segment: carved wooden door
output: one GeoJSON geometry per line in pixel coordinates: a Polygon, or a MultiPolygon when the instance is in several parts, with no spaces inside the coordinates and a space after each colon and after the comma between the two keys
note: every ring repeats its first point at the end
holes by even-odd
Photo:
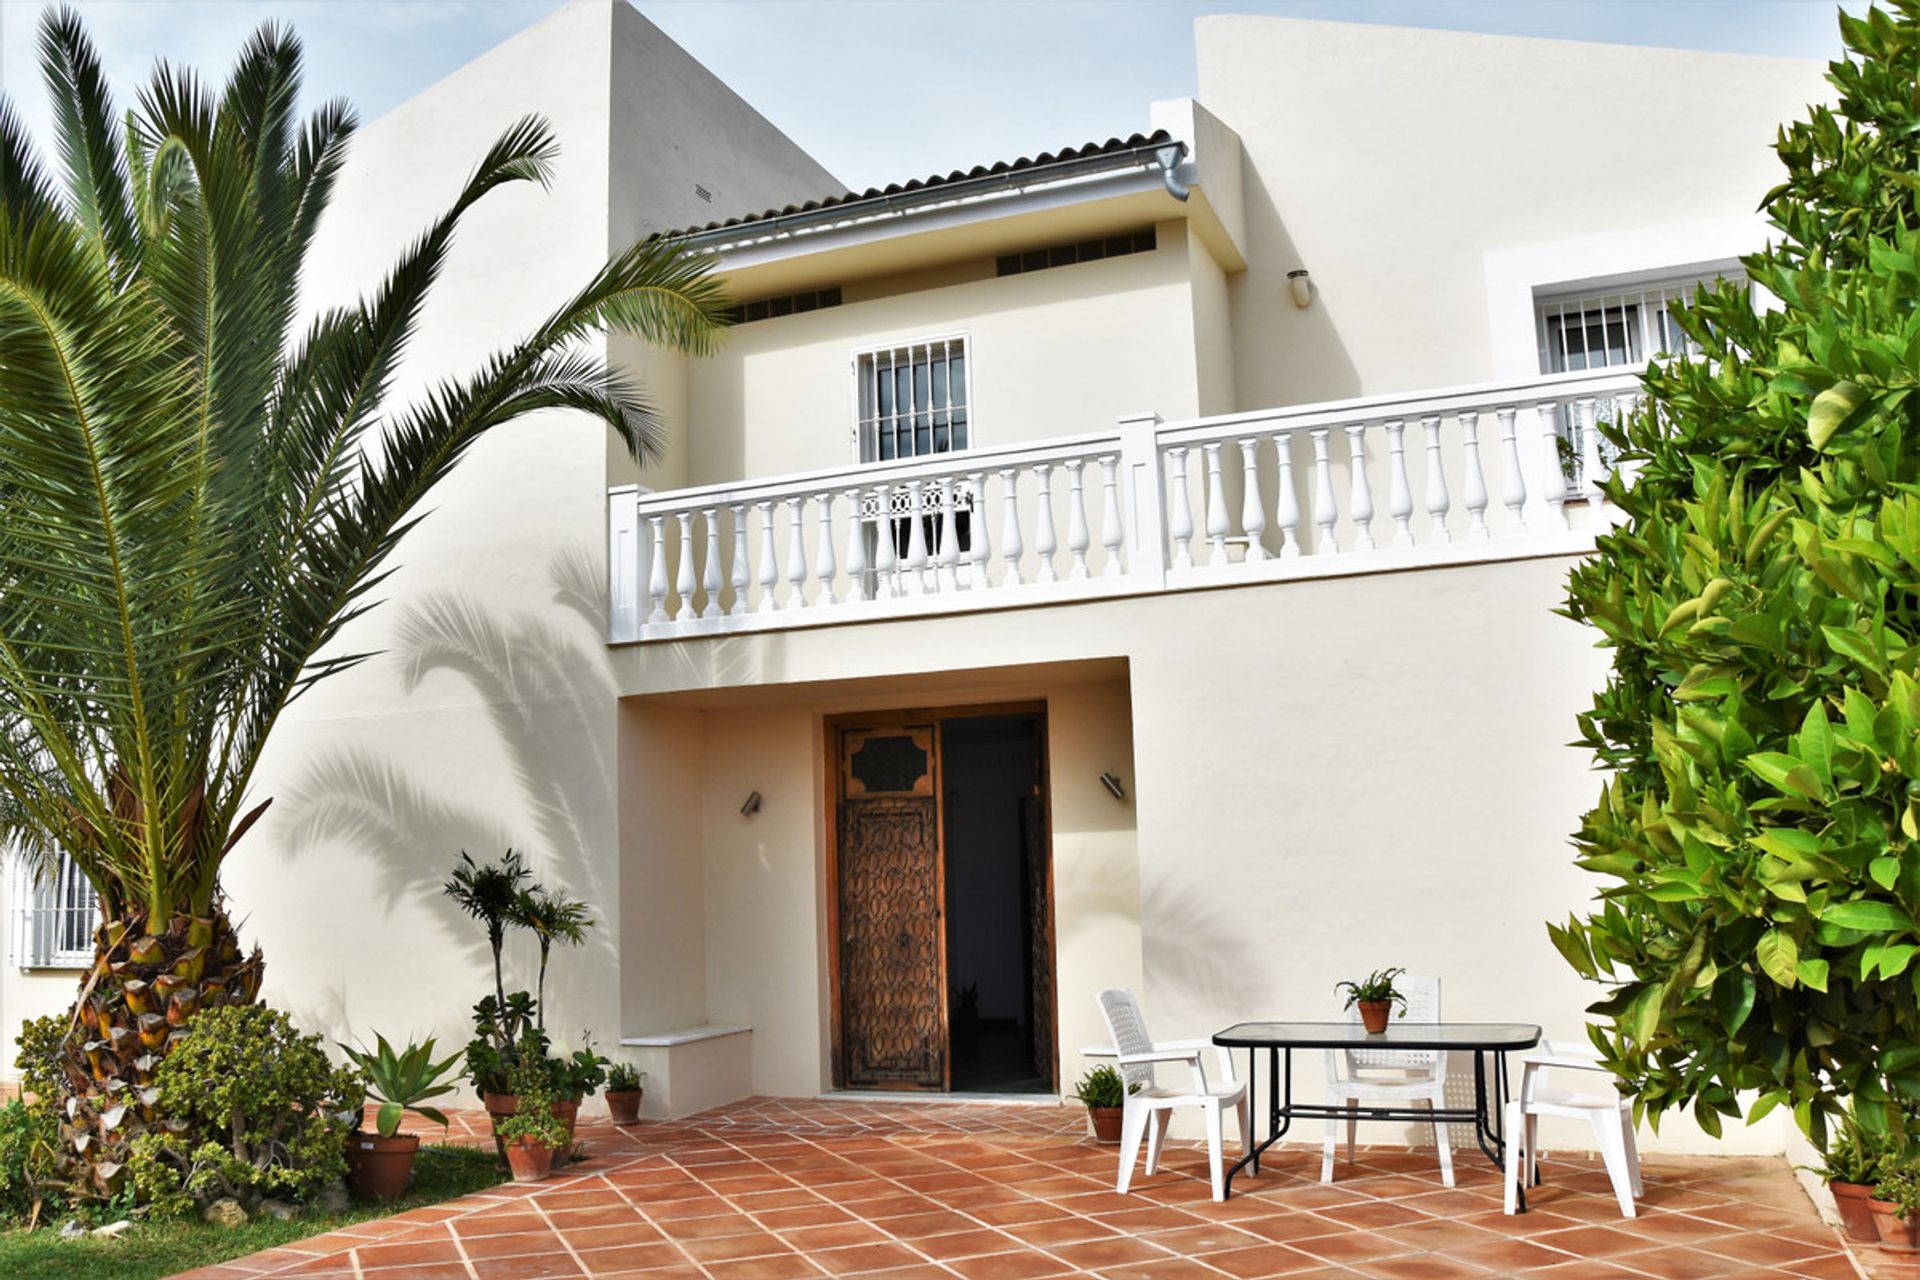
{"type": "Polygon", "coordinates": [[[948,1081],[943,877],[937,726],[933,723],[894,723],[840,729],[837,842],[841,1085],[856,1088],[945,1089],[948,1081]]]}
{"type": "Polygon", "coordinates": [[[1030,1003],[1031,1049],[1034,1065],[1047,1088],[1053,1088],[1057,1057],[1054,1036],[1054,989],[1053,930],[1050,865],[1045,802],[1039,795],[1024,796],[1020,803],[1023,876],[1023,907],[1026,917],[1030,1003]]]}

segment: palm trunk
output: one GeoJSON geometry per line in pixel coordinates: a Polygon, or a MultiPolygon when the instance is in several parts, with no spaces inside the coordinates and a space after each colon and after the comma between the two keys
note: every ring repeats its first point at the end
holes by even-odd
{"type": "Polygon", "coordinates": [[[256,1001],[264,966],[259,950],[246,956],[224,911],[216,907],[207,919],[175,914],[158,933],[150,933],[144,912],[108,920],[96,930],[94,962],[74,1003],[59,1061],[63,1097],[58,1100],[65,1171],[71,1184],[86,1193],[109,1197],[120,1191],[132,1140],[158,1120],[153,1074],[201,1009],[256,1001]]]}

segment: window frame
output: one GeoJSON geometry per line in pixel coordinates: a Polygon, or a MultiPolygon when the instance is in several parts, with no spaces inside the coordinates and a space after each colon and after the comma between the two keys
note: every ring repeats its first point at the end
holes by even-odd
{"type": "Polygon", "coordinates": [[[855,467],[885,466],[911,462],[924,462],[974,451],[981,447],[978,431],[974,369],[976,349],[971,330],[957,330],[926,335],[902,341],[884,342],[855,348],[849,355],[850,427],[850,453],[855,467]],[[880,355],[958,342],[965,366],[962,382],[966,406],[968,443],[964,449],[950,449],[907,458],[881,459],[863,457],[863,380],[861,376],[863,363],[880,355]]]}
{"type": "Polygon", "coordinates": [[[25,860],[15,856],[12,898],[10,951],[13,964],[23,970],[74,970],[90,968],[94,960],[94,937],[100,914],[98,893],[70,857],[64,853],[51,883],[42,883],[25,860]],[[69,916],[79,917],[85,923],[79,947],[59,947],[69,916]],[[76,895],[70,904],[67,900],[69,891],[76,895]]]}

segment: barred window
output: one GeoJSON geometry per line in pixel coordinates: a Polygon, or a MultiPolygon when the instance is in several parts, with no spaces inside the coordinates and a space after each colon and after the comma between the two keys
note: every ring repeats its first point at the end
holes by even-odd
{"type": "Polygon", "coordinates": [[[70,857],[62,857],[52,877],[37,878],[23,860],[15,859],[12,951],[14,963],[21,968],[85,968],[93,963],[95,928],[99,921],[98,899],[94,888],[70,857]]]}
{"type": "Polygon", "coordinates": [[[965,337],[943,337],[857,354],[855,364],[858,455],[862,462],[891,461],[967,449],[970,439],[970,401],[966,341],[965,337]]]}
{"type": "MultiPolygon", "coordinates": [[[[1670,308],[1691,298],[1697,288],[1727,277],[1691,272],[1645,283],[1538,298],[1536,305],[1536,329],[1541,374],[1644,368],[1649,361],[1688,350],[1691,346],[1670,308]]],[[[1563,466],[1570,485],[1577,490],[1584,481],[1584,440],[1569,408],[1561,408],[1558,429],[1563,466]]],[[[1609,420],[1614,410],[1610,401],[1597,406],[1600,420],[1609,420]]],[[[1611,462],[1612,447],[1601,440],[1602,457],[1611,462]]]]}

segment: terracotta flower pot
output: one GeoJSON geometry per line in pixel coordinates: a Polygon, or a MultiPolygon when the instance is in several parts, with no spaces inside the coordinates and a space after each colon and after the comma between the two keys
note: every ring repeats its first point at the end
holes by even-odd
{"type": "MultiPolygon", "coordinates": [[[[506,1160],[508,1152],[505,1144],[498,1136],[498,1126],[502,1119],[517,1113],[519,1101],[516,1095],[487,1093],[482,1098],[495,1131],[496,1149],[502,1160],[506,1160]]],[[[580,1102],[576,1100],[558,1101],[551,1104],[550,1112],[565,1123],[568,1135],[566,1150],[553,1152],[552,1166],[558,1168],[566,1163],[574,1142],[574,1133],[580,1102]]]]}
{"type": "Polygon", "coordinates": [[[1368,1033],[1376,1035],[1384,1033],[1387,1028],[1392,1006],[1390,1001],[1359,1001],[1358,1006],[1364,1027],[1368,1033]]]}
{"type": "Polygon", "coordinates": [[[575,1131],[580,1103],[579,1099],[554,1102],[550,1109],[552,1114],[558,1117],[564,1122],[567,1132],[566,1148],[553,1152],[552,1167],[557,1169],[569,1163],[575,1142],[575,1131]]]}
{"type": "Polygon", "coordinates": [[[348,1185],[355,1197],[364,1201],[392,1200],[406,1191],[419,1145],[418,1136],[403,1134],[386,1139],[377,1134],[356,1131],[349,1135],[346,1152],[348,1168],[348,1185]]]}
{"type": "Polygon", "coordinates": [[[1897,1216],[1898,1205],[1890,1201],[1871,1199],[1868,1202],[1878,1237],[1879,1248],[1886,1252],[1905,1253],[1920,1252],[1920,1220],[1906,1220],[1897,1216]]]}
{"type": "Polygon", "coordinates": [[[1826,1184],[1834,1199],[1836,1209],[1848,1238],[1856,1243],[1874,1243],[1879,1239],[1873,1213],[1869,1206],[1874,1189],[1873,1185],[1831,1181],[1826,1184]]]}
{"type": "Polygon", "coordinates": [[[1123,1107],[1097,1107],[1089,1106],[1088,1111],[1091,1119],[1096,1141],[1105,1144],[1116,1145],[1121,1141],[1123,1107]]]}
{"type": "Polygon", "coordinates": [[[638,1123],[638,1115],[643,1093],[642,1089],[616,1091],[608,1090],[604,1094],[613,1123],[618,1126],[630,1126],[638,1123]]]}
{"type": "Polygon", "coordinates": [[[554,1153],[550,1148],[529,1138],[523,1137],[505,1146],[506,1157],[515,1182],[533,1182],[543,1180],[550,1175],[554,1153]]]}

